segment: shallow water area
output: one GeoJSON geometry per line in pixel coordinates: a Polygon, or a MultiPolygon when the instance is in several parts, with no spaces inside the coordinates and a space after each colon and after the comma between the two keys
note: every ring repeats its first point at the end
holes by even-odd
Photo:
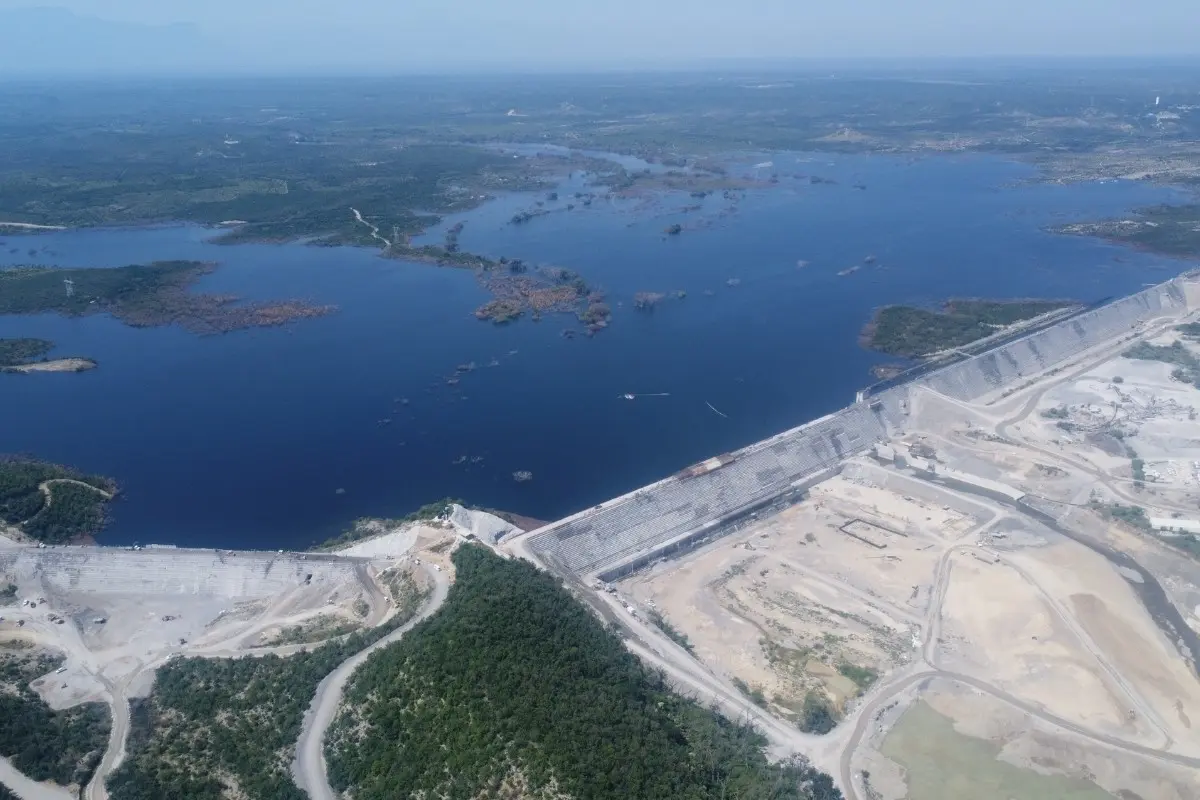
{"type": "Polygon", "coordinates": [[[445,495],[550,520],[844,406],[871,380],[869,367],[887,360],[860,348],[856,337],[874,308],[887,303],[933,303],[950,296],[1102,298],[1127,293],[1180,272],[1189,265],[1087,239],[1044,233],[1045,225],[1111,216],[1178,196],[1171,190],[1127,182],[1058,186],[1021,184],[1030,169],[997,159],[747,154],[730,171],[759,179],[758,187],[703,197],[641,190],[611,197],[577,173],[563,183],[556,202],[532,193],[504,196],[444,221],[420,240],[433,243],[460,220],[462,250],[568,267],[605,292],[614,312],[611,326],[594,337],[563,338],[562,330],[581,326],[567,314],[496,327],[471,316],[488,297],[470,271],[382,259],[371,249],[212,244],[213,231],[186,225],[2,235],[1,265],[115,266],[161,259],[196,259],[221,263],[195,289],[259,300],[298,298],[340,307],[333,316],[203,338],[175,328],[131,329],[104,316],[0,318],[0,336],[35,336],[57,341],[55,354],[94,357],[100,368],[84,374],[0,375],[0,452],[25,452],[114,477],[125,490],[102,541],[297,549],[336,533],[356,517],[399,515],[445,495]],[[673,294],[650,313],[633,310],[632,297],[641,290],[673,294]],[[515,226],[509,220],[539,203],[552,212],[515,226]],[[779,183],[767,186],[761,163],[768,159],[779,183]],[[531,471],[533,480],[516,482],[516,471],[531,471]],[[596,193],[586,207],[574,193],[596,193]]]}

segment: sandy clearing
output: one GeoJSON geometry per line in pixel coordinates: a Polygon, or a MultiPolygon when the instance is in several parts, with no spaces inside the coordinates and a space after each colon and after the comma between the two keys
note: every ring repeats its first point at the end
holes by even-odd
{"type": "Polygon", "coordinates": [[[66,230],[65,226],[42,225],[27,223],[0,221],[0,228],[11,228],[27,230],[66,230]]]}
{"type": "Polygon", "coordinates": [[[912,660],[914,633],[922,627],[942,551],[979,523],[975,518],[928,501],[902,496],[858,482],[835,478],[816,488],[809,499],[709,546],[686,559],[671,562],[622,582],[620,589],[644,611],[655,609],[690,639],[701,662],[720,673],[742,681],[780,703],[777,713],[792,716],[810,688],[821,687],[839,706],[858,694],[858,688],[837,670],[843,662],[885,673],[912,660]],[[881,550],[840,530],[846,525],[859,536],[885,546],[881,550]]]}
{"type": "Polygon", "coordinates": [[[1152,729],[1142,725],[1130,725],[1131,704],[1106,682],[1097,663],[1036,589],[1014,570],[1002,564],[985,564],[970,556],[956,556],[943,610],[943,646],[939,655],[940,666],[982,678],[1057,715],[1118,737],[1134,739],[1148,745],[1162,744],[1152,729]]]}
{"type": "Polygon", "coordinates": [[[84,358],[62,358],[51,360],[17,365],[4,368],[4,371],[26,374],[44,372],[81,372],[97,368],[97,362],[84,358]]]}
{"type": "Polygon", "coordinates": [[[997,699],[951,682],[938,680],[921,697],[936,710],[953,720],[955,729],[963,735],[992,741],[1001,747],[999,758],[1016,766],[1045,774],[1063,774],[1087,778],[1115,796],[1123,790],[1146,800],[1189,800],[1200,795],[1200,774],[1195,769],[1150,760],[1140,756],[1086,741],[1048,725],[997,699]]]}
{"type": "Polygon", "coordinates": [[[1103,558],[1079,546],[1066,544],[1045,549],[1032,559],[1028,552],[1010,556],[1043,586],[1073,611],[1079,623],[1119,672],[1152,707],[1157,717],[1167,726],[1179,752],[1200,753],[1200,714],[1187,715],[1188,709],[1200,709],[1200,682],[1187,666],[1172,643],[1165,638],[1138,600],[1131,587],[1103,558]]]}

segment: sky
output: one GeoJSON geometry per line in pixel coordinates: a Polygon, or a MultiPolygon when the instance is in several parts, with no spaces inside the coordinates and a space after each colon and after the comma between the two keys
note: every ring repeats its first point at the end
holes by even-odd
{"type": "Polygon", "coordinates": [[[0,0],[0,70],[34,70],[50,59],[62,71],[163,65],[239,71],[408,70],[434,71],[486,67],[640,67],[726,59],[967,57],[984,56],[1200,56],[1200,0],[765,0],[149,0],[58,0],[45,4],[63,10],[29,21],[30,0],[0,0]],[[25,50],[3,56],[14,38],[26,40],[25,50]],[[4,22],[21,13],[25,27],[4,22]],[[65,22],[67,11],[84,18],[65,22]]]}

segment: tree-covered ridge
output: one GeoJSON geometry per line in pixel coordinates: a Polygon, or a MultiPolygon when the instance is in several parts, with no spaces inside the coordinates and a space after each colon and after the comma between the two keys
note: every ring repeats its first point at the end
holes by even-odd
{"type": "Polygon", "coordinates": [[[912,357],[928,355],[944,349],[962,346],[994,334],[1001,328],[1071,305],[1065,301],[1041,300],[988,301],[976,300],[950,300],[938,311],[909,306],[887,306],[878,310],[863,332],[862,343],[870,349],[896,356],[912,357]]]}
{"type": "Polygon", "coordinates": [[[194,658],[177,660],[159,669],[151,697],[135,705],[126,759],[107,781],[112,800],[222,800],[303,800],[307,796],[292,782],[290,767],[306,711],[321,680],[344,661],[412,618],[426,595],[410,577],[396,599],[398,612],[383,626],[327,643],[310,651],[286,657],[273,655],[227,659],[194,658]]]}
{"type": "Polygon", "coordinates": [[[98,532],[105,524],[105,507],[118,487],[109,479],[81,474],[67,467],[26,458],[0,457],[0,524],[13,526],[31,538],[50,544],[61,543],[98,532]]]}
{"type": "Polygon", "coordinates": [[[669,691],[662,676],[646,668],[552,577],[519,560],[505,560],[478,546],[466,546],[455,552],[456,581],[443,608],[397,643],[373,655],[354,675],[327,744],[331,783],[359,800],[440,797],[448,800],[499,797],[518,783],[524,796],[562,796],[585,800],[648,798],[699,800],[710,798],[841,798],[829,777],[800,764],[770,765],[763,754],[764,739],[749,727],[733,723],[669,691]]]}
{"type": "Polygon", "coordinates": [[[52,781],[63,786],[84,785],[89,781],[107,744],[110,722],[107,706],[101,703],[89,703],[62,710],[53,710],[29,687],[30,682],[52,671],[62,663],[63,658],[50,656],[46,652],[5,646],[0,649],[0,755],[9,758],[16,769],[35,781],[52,781]]]}

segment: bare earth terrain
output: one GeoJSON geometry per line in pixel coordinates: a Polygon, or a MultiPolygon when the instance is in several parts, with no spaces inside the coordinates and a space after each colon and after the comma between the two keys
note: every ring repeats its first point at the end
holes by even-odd
{"type": "Polygon", "coordinates": [[[93,360],[81,358],[63,358],[46,361],[23,364],[7,367],[6,371],[23,373],[54,372],[80,372],[93,369],[98,365],[93,360]]]}
{"type": "MultiPolygon", "coordinates": [[[[1106,340],[1045,371],[967,402],[913,384],[906,395],[904,422],[865,456],[853,457],[770,509],[741,516],[697,545],[666,547],[655,560],[608,584],[599,569],[568,578],[595,607],[626,628],[631,649],[661,667],[680,685],[717,702],[758,721],[779,754],[800,752],[834,775],[850,800],[1111,798],[1151,800],[1200,797],[1200,547],[1186,535],[1187,521],[1200,519],[1200,364],[1200,345],[1180,327],[1195,317],[1183,309],[1106,340]]],[[[504,546],[530,558],[529,537],[515,536],[504,546]]]]}
{"type": "MultiPolygon", "coordinates": [[[[336,554],[247,552],[153,548],[138,550],[69,546],[39,548],[0,538],[0,587],[16,586],[15,596],[0,606],[0,646],[33,648],[64,660],[61,669],[39,677],[29,684],[50,707],[60,709],[97,701],[109,704],[113,714],[112,735],[99,769],[84,793],[87,798],[107,798],[104,780],[123,760],[129,725],[129,700],[149,694],[157,667],[176,657],[230,658],[293,653],[332,637],[384,623],[396,608],[391,590],[399,573],[421,570],[436,588],[421,617],[435,611],[454,575],[449,556],[459,536],[449,523],[404,525],[393,530],[378,525],[377,535],[336,554]]],[[[43,800],[73,796],[62,787],[33,783],[0,758],[0,782],[25,797],[43,800]]],[[[320,755],[320,718],[306,719],[304,738],[320,755]]],[[[335,706],[341,692],[323,687],[317,701],[335,706]]],[[[359,660],[347,663],[339,678],[343,683],[359,660]]],[[[401,636],[408,625],[381,641],[378,646],[401,636]]],[[[318,768],[306,773],[324,775],[323,758],[318,768]]],[[[315,778],[309,790],[323,793],[315,778]]]]}

